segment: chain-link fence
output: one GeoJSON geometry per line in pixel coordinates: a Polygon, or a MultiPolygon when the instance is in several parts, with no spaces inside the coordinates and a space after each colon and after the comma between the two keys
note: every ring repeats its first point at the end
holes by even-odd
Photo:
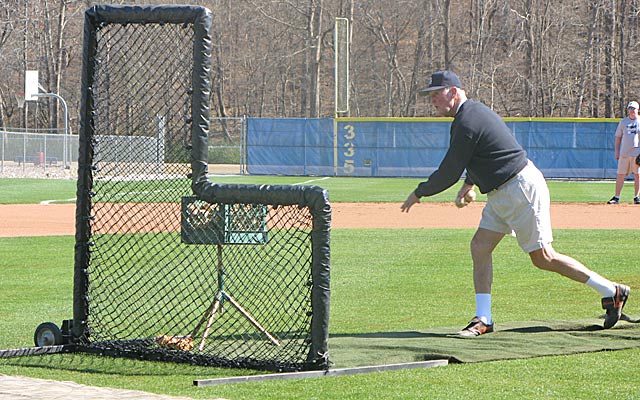
{"type": "Polygon", "coordinates": [[[208,139],[208,149],[209,173],[214,174],[236,173],[243,174],[247,174],[246,161],[246,118],[211,118],[208,139]]]}
{"type": "MultiPolygon", "coordinates": [[[[77,165],[79,144],[77,134],[65,137],[63,129],[46,129],[0,128],[0,177],[23,178],[66,178],[75,179],[77,175],[77,165]]],[[[211,118],[211,127],[208,140],[209,173],[215,175],[246,174],[246,118],[242,118],[211,118]]],[[[146,137],[141,141],[140,137],[131,135],[127,136],[107,135],[102,136],[103,146],[127,147],[132,146],[139,150],[137,154],[145,154],[147,158],[157,158],[156,150],[165,147],[162,143],[163,128],[161,120],[156,120],[156,137],[146,137]]],[[[157,160],[160,165],[164,160],[157,160]]]]}
{"type": "Polygon", "coordinates": [[[0,177],[44,177],[72,178],[76,175],[78,152],[78,135],[66,135],[58,130],[27,130],[19,128],[0,129],[0,177]]]}

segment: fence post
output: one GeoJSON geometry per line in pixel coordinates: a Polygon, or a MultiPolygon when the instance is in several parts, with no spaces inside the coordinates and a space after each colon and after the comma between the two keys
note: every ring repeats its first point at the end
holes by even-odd
{"type": "Polygon", "coordinates": [[[240,151],[241,151],[240,158],[240,174],[242,175],[247,174],[247,116],[243,115],[241,120],[240,151]]]}

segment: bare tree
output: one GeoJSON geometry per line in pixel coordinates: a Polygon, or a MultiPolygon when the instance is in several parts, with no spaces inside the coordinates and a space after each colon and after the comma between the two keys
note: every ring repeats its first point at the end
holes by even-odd
{"type": "MultiPolygon", "coordinates": [[[[393,3],[377,0],[327,0],[243,1],[169,0],[173,4],[200,4],[210,8],[214,16],[211,80],[213,114],[220,116],[285,117],[321,117],[334,115],[333,59],[328,51],[335,17],[347,17],[351,21],[350,90],[352,116],[400,116],[431,115],[433,109],[417,94],[434,70],[453,69],[459,74],[471,95],[495,108],[504,116],[622,116],[626,101],[640,97],[639,65],[634,61],[640,56],[640,0],[511,0],[471,0],[460,2],[445,0],[403,0],[393,3]]],[[[22,91],[25,69],[38,69],[45,87],[64,96],[69,106],[71,125],[77,124],[80,90],[83,12],[98,2],[93,0],[3,0],[0,16],[0,123],[6,126],[57,126],[59,118],[57,101],[30,103],[20,113],[14,94],[22,91]]],[[[115,0],[121,4],[162,4],[167,0],[115,0]]]]}
{"type": "Polygon", "coordinates": [[[616,22],[615,7],[617,0],[612,0],[607,8],[605,8],[604,19],[604,34],[608,39],[604,47],[604,69],[605,91],[604,102],[605,109],[604,113],[607,118],[611,117],[613,113],[613,94],[614,56],[616,22]]]}
{"type": "Polygon", "coordinates": [[[430,11],[430,2],[427,0],[423,0],[418,6],[416,10],[416,17],[417,31],[415,39],[415,44],[413,54],[413,63],[411,67],[410,80],[406,101],[403,112],[403,116],[416,116],[417,110],[417,102],[418,90],[420,89],[419,84],[424,81],[423,72],[424,64],[426,60],[427,47],[430,40],[430,32],[433,26],[432,15],[430,11]]]}
{"type": "Polygon", "coordinates": [[[580,117],[582,108],[586,94],[587,84],[587,80],[592,76],[591,71],[591,66],[593,65],[594,55],[593,42],[594,44],[594,35],[596,28],[600,9],[597,3],[600,1],[596,0],[597,1],[590,1],[588,5],[590,13],[590,19],[586,21],[585,25],[587,29],[585,31],[585,50],[580,67],[578,76],[579,76],[575,106],[574,117],[580,117]]]}
{"type": "MultiPolygon", "coordinates": [[[[4,55],[8,53],[6,50],[9,41],[16,28],[15,23],[16,19],[13,14],[15,10],[10,7],[3,7],[0,11],[0,64],[7,65],[8,61],[4,55]]],[[[7,117],[13,115],[13,107],[9,106],[10,102],[9,99],[11,96],[10,89],[4,85],[0,85],[0,127],[4,127],[7,120],[7,117]]]]}
{"type": "Polygon", "coordinates": [[[441,18],[442,36],[443,55],[444,65],[444,69],[453,69],[452,66],[451,53],[450,48],[451,48],[449,27],[451,23],[450,8],[451,3],[450,0],[437,0],[439,12],[441,18]]]}

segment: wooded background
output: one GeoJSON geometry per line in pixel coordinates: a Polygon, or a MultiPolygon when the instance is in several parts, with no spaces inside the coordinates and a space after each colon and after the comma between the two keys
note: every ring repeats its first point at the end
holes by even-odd
{"type": "MultiPolygon", "coordinates": [[[[416,93],[428,83],[432,71],[449,68],[458,73],[470,97],[484,102],[503,116],[536,117],[623,117],[627,101],[640,99],[640,87],[636,79],[640,55],[638,43],[640,0],[414,0],[410,1],[360,0],[268,0],[166,1],[146,1],[110,2],[114,4],[192,4],[207,6],[214,15],[213,31],[211,115],[221,117],[334,117],[334,18],[345,17],[351,21],[350,81],[350,116],[432,116],[434,111],[426,99],[416,93]]],[[[41,85],[63,97],[69,106],[70,128],[77,134],[80,93],[84,10],[98,3],[91,1],[59,0],[0,0],[0,127],[62,127],[61,108],[56,99],[44,98],[20,110],[15,95],[24,91],[24,70],[39,70],[41,85]]]]}

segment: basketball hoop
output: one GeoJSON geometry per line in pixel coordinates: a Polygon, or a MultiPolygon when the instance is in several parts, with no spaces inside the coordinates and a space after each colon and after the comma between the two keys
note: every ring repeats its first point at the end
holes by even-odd
{"type": "Polygon", "coordinates": [[[19,92],[14,94],[19,108],[21,109],[24,108],[25,100],[25,95],[23,92],[19,92]]]}

